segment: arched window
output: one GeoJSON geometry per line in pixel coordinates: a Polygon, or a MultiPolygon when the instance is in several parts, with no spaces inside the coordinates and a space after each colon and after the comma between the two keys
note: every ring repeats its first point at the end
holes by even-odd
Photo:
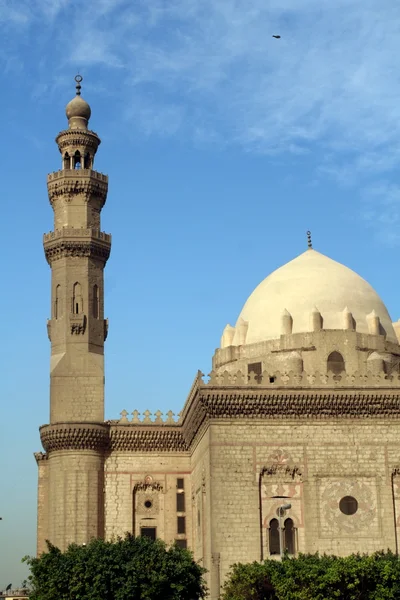
{"type": "Polygon", "coordinates": [[[291,554],[291,555],[295,554],[295,530],[293,521],[291,518],[287,518],[284,523],[284,550],[291,554]]]}
{"type": "Polygon", "coordinates": [[[327,365],[327,372],[331,371],[334,375],[338,375],[345,371],[345,363],[342,355],[339,352],[335,351],[328,356],[327,365]]]}
{"type": "Polygon", "coordinates": [[[74,284],[73,289],[72,310],[73,314],[79,314],[83,312],[83,299],[81,286],[78,282],[74,284]]]}
{"type": "Polygon", "coordinates": [[[69,152],[66,152],[63,159],[63,165],[64,169],[65,169],[69,170],[71,167],[71,162],[70,157],[68,153],[69,152]]]}
{"type": "Polygon", "coordinates": [[[86,169],[90,169],[91,167],[91,158],[89,153],[87,153],[84,158],[84,168],[86,169]]]}
{"type": "Polygon", "coordinates": [[[93,317],[97,319],[99,318],[99,293],[98,286],[95,284],[93,287],[93,317]]]}
{"type": "Polygon", "coordinates": [[[74,155],[74,169],[80,169],[81,167],[81,156],[79,151],[77,150],[74,155]]]}
{"type": "Polygon", "coordinates": [[[60,296],[61,286],[57,284],[55,292],[54,307],[54,318],[57,319],[61,316],[61,311],[60,296]]]}
{"type": "Polygon", "coordinates": [[[279,523],[278,519],[275,518],[270,521],[269,526],[269,551],[270,555],[280,555],[280,540],[279,523]]]}

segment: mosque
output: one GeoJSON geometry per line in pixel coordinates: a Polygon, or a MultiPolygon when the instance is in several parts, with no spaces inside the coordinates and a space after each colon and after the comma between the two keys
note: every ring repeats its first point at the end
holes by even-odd
{"type": "Polygon", "coordinates": [[[109,325],[104,316],[104,269],[111,250],[111,236],[101,231],[100,216],[107,196],[108,178],[93,167],[100,140],[88,127],[91,109],[81,96],[81,77],[77,77],[77,93],[66,109],[68,127],[55,138],[61,155],[61,168],[47,176],[48,196],[54,212],[54,230],[44,236],[45,255],[51,270],[51,317],[46,325],[51,346],[50,422],[39,429],[44,452],[35,453],[39,473],[38,496],[38,554],[46,549],[45,539],[64,550],[71,541],[82,545],[94,537],[112,537],[129,531],[189,548],[206,569],[211,598],[215,600],[232,563],[278,558],[282,552],[325,552],[339,555],[388,549],[398,552],[400,517],[400,322],[393,323],[382,300],[371,286],[356,273],[309,246],[307,250],[265,278],[249,296],[234,326],[227,325],[212,361],[213,369],[208,379],[198,372],[177,421],[172,413],[122,412],[119,419],[104,422],[104,346],[109,325]]]}

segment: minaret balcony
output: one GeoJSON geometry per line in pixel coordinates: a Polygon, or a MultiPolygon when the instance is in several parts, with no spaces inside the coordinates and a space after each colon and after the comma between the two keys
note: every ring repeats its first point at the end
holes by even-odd
{"type": "Polygon", "coordinates": [[[110,254],[111,246],[111,235],[94,228],[61,228],[43,235],[43,241],[46,258],[49,265],[55,260],[66,257],[93,257],[106,262],[110,254]]]}
{"type": "Polygon", "coordinates": [[[108,186],[108,176],[91,169],[65,169],[51,173],[47,177],[47,184],[49,199],[51,205],[56,198],[65,196],[70,199],[74,196],[79,195],[83,195],[87,198],[92,197],[100,197],[102,201],[102,205],[104,204],[107,196],[108,186]]]}

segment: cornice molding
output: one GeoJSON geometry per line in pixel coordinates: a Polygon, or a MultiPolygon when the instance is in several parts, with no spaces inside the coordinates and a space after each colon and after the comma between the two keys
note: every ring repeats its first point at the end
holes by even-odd
{"type": "Polygon", "coordinates": [[[60,423],[58,424],[40,426],[40,435],[43,446],[47,453],[65,450],[84,450],[105,451],[109,445],[109,428],[108,424],[60,423]]]}

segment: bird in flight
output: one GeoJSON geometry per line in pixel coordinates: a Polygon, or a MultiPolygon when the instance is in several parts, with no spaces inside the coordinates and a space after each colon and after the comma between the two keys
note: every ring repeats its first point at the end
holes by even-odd
{"type": "Polygon", "coordinates": [[[280,39],[282,37],[279,35],[273,35],[272,37],[276,39],[280,39]]]}

